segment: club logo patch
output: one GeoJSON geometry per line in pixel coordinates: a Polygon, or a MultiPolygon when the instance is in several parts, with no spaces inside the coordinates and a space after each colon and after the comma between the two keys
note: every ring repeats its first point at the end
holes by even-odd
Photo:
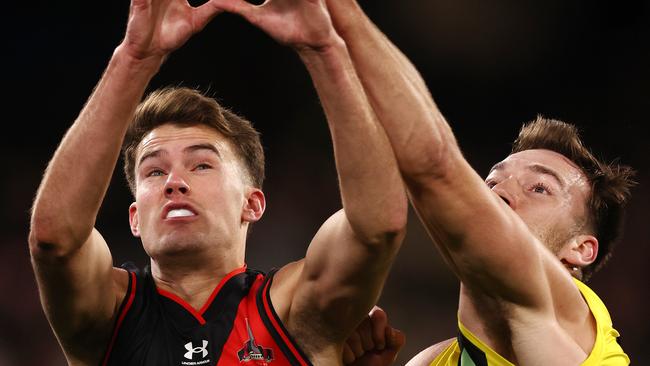
{"type": "Polygon", "coordinates": [[[246,325],[249,337],[249,340],[244,343],[243,348],[238,351],[238,357],[240,362],[252,362],[257,365],[264,366],[268,365],[273,359],[273,350],[269,348],[265,348],[262,346],[257,344],[248,323],[248,319],[244,319],[246,320],[246,325]]]}

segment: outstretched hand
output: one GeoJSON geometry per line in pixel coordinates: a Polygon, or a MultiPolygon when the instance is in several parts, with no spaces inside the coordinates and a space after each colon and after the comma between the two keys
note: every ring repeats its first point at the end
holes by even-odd
{"type": "Polygon", "coordinates": [[[184,44],[190,37],[204,28],[212,18],[222,11],[212,0],[198,7],[192,7],[187,0],[131,0],[130,10],[126,34],[122,45],[130,55],[138,59],[144,59],[150,57],[164,57],[184,44]]]}
{"type": "Polygon", "coordinates": [[[354,366],[387,366],[392,364],[395,360],[398,353],[405,343],[405,335],[400,331],[391,327],[388,323],[387,314],[380,308],[375,306],[364,320],[355,330],[351,337],[349,337],[344,347],[343,354],[343,360],[345,365],[354,366]]]}
{"type": "Polygon", "coordinates": [[[215,5],[226,11],[240,15],[255,26],[263,30],[279,43],[290,46],[298,50],[308,49],[315,50],[326,48],[331,45],[339,38],[334,29],[324,0],[266,0],[262,5],[254,5],[242,0],[212,0],[215,5]]]}

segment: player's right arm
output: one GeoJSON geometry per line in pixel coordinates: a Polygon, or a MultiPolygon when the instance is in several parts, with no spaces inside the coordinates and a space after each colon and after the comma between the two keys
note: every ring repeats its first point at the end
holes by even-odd
{"type": "Polygon", "coordinates": [[[76,120],[66,133],[49,164],[39,187],[32,209],[29,247],[43,308],[70,363],[97,363],[107,343],[117,308],[125,293],[128,280],[125,272],[113,268],[111,255],[106,243],[94,226],[97,215],[115,167],[126,130],[150,80],[156,73],[169,53],[179,47],[193,34],[201,30],[218,11],[210,2],[197,8],[190,7],[186,0],[160,1],[132,0],[125,38],[115,51],[102,77],[76,120]]]}
{"type": "Polygon", "coordinates": [[[150,74],[158,67],[142,64],[118,48],[112,58],[101,80],[77,119],[65,135],[49,164],[37,193],[32,212],[29,246],[42,304],[47,317],[69,360],[86,361],[97,355],[102,347],[107,344],[114,314],[126,290],[126,274],[113,269],[111,255],[106,243],[98,231],[94,229],[95,220],[118,157],[125,128],[143,92],[147,80],[144,72],[137,69],[151,69],[150,74]]]}
{"type": "Polygon", "coordinates": [[[433,100],[424,82],[413,65],[366,16],[355,0],[327,0],[327,5],[337,30],[348,46],[358,75],[378,117],[388,136],[413,204],[419,216],[450,267],[469,289],[473,298],[495,299],[502,304],[514,304],[516,309],[551,318],[557,314],[571,318],[584,303],[571,279],[559,262],[532,234],[524,222],[498,195],[491,191],[465,159],[451,128],[433,100]]]}

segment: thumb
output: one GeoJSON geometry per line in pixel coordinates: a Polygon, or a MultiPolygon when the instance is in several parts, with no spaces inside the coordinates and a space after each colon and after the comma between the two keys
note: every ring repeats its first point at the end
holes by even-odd
{"type": "Polygon", "coordinates": [[[215,1],[209,1],[204,4],[196,8],[195,9],[194,17],[196,29],[197,31],[202,29],[217,15],[223,12],[224,10],[215,4],[215,1]]]}

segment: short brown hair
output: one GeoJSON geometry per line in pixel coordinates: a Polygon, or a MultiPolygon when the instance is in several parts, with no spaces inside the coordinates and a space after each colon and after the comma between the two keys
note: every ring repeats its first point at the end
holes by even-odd
{"type": "Polygon", "coordinates": [[[512,153],[533,149],[547,149],[561,154],[570,160],[580,168],[588,179],[591,189],[587,204],[588,214],[586,221],[587,227],[592,229],[599,242],[599,249],[597,257],[592,264],[582,269],[583,279],[587,281],[592,274],[602,268],[612,255],[613,249],[621,234],[623,223],[624,209],[630,196],[630,189],[635,183],[632,179],[635,173],[630,167],[622,165],[615,161],[611,163],[606,163],[594,156],[584,145],[575,126],[561,121],[537,116],[536,120],[525,124],[521,129],[519,134],[513,145],[512,153]]]}
{"type": "Polygon", "coordinates": [[[184,87],[167,87],[150,93],[138,106],[133,120],[128,129],[122,149],[124,162],[124,172],[130,189],[134,197],[136,192],[135,175],[135,161],[137,148],[143,137],[152,130],[164,124],[170,124],[184,126],[206,125],[214,129],[231,141],[248,174],[252,184],[258,188],[262,188],[265,172],[264,153],[258,132],[249,121],[237,115],[223,107],[214,99],[206,96],[196,90],[184,87]]]}

